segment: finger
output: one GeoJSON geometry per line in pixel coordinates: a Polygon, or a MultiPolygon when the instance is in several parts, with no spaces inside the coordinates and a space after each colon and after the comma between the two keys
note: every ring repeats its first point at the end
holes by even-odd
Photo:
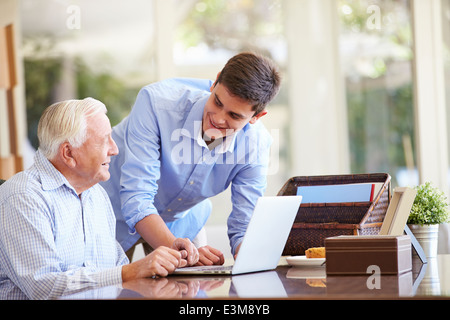
{"type": "Polygon", "coordinates": [[[197,266],[204,266],[204,265],[200,260],[194,265],[197,266]]]}
{"type": "Polygon", "coordinates": [[[224,264],[225,262],[225,257],[222,252],[222,251],[215,249],[216,251],[216,253],[215,253],[218,258],[219,256],[219,260],[218,264],[224,264]]]}
{"type": "Polygon", "coordinates": [[[175,250],[168,253],[176,258],[176,268],[180,268],[184,267],[189,263],[187,262],[188,254],[186,250],[177,251],[175,250]]]}
{"type": "Polygon", "coordinates": [[[195,246],[195,245],[191,243],[190,250],[190,254],[188,256],[188,264],[191,265],[195,264],[198,260],[199,258],[199,254],[198,250],[195,246]]]}
{"type": "Polygon", "coordinates": [[[219,264],[221,265],[225,263],[225,258],[222,252],[220,256],[219,255],[220,259],[219,264]]]}
{"type": "Polygon", "coordinates": [[[165,277],[168,275],[168,271],[167,270],[161,263],[159,259],[159,257],[154,257],[154,261],[153,259],[150,264],[151,276],[154,277],[156,276],[161,277],[165,277]]]}
{"type": "Polygon", "coordinates": [[[221,251],[217,249],[213,248],[209,246],[204,246],[199,250],[203,256],[202,259],[201,257],[203,263],[207,263],[209,265],[212,264],[223,264],[224,262],[224,257],[221,251]],[[209,259],[210,263],[208,263],[209,259]]]}
{"type": "Polygon", "coordinates": [[[173,249],[167,248],[167,249],[165,252],[167,264],[168,267],[172,267],[176,268],[182,264],[185,259],[183,259],[183,253],[186,254],[186,252],[185,250],[179,251],[173,249]]]}
{"type": "Polygon", "coordinates": [[[194,264],[198,261],[199,257],[198,250],[195,246],[189,239],[185,239],[185,248],[188,253],[187,258],[187,262],[189,265],[193,265],[194,264]]]}
{"type": "Polygon", "coordinates": [[[184,259],[188,258],[189,256],[187,251],[183,249],[184,250],[181,250],[179,251],[181,255],[181,258],[184,259]]]}
{"type": "Polygon", "coordinates": [[[199,253],[197,248],[193,245],[192,247],[193,247],[191,254],[188,255],[188,263],[189,265],[193,265],[197,263],[199,259],[199,253]]]}
{"type": "Polygon", "coordinates": [[[204,255],[200,255],[200,257],[197,263],[197,265],[204,266],[209,266],[214,264],[213,261],[212,261],[204,255]]]}
{"type": "Polygon", "coordinates": [[[159,247],[157,253],[154,258],[155,263],[158,271],[158,275],[165,276],[173,272],[178,266],[186,264],[182,262],[181,254],[179,251],[165,247],[159,247]],[[160,269],[163,268],[164,270],[160,269]]]}
{"type": "Polygon", "coordinates": [[[204,248],[200,248],[199,253],[199,259],[197,264],[200,265],[212,265],[213,263],[210,259],[210,253],[208,250],[204,248]]]}
{"type": "Polygon", "coordinates": [[[183,259],[182,259],[178,265],[178,268],[182,268],[187,266],[188,264],[187,260],[183,259]]]}
{"type": "Polygon", "coordinates": [[[216,256],[217,260],[216,259],[216,264],[220,264],[220,265],[224,263],[225,261],[223,253],[219,250],[215,248],[213,248],[211,247],[210,249],[212,253],[216,256]]]}
{"type": "Polygon", "coordinates": [[[158,265],[156,268],[156,272],[155,272],[157,276],[162,277],[166,277],[169,273],[169,272],[166,268],[161,265],[158,265]]]}
{"type": "Polygon", "coordinates": [[[187,265],[191,265],[195,264],[198,260],[198,256],[199,257],[197,248],[193,244],[189,239],[185,238],[186,239],[178,238],[177,238],[174,242],[172,246],[173,248],[182,251],[180,250],[185,250],[185,251],[187,255],[187,265]]]}

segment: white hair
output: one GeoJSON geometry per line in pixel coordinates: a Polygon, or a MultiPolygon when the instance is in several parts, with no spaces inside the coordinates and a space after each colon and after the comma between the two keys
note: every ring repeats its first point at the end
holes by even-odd
{"type": "Polygon", "coordinates": [[[101,112],[107,113],[106,106],[101,102],[92,98],[86,98],[82,100],[70,100],[54,103],[45,110],[40,119],[38,126],[39,149],[47,159],[52,160],[56,155],[61,144],[67,142],[75,148],[79,147],[87,140],[87,118],[101,112]]]}

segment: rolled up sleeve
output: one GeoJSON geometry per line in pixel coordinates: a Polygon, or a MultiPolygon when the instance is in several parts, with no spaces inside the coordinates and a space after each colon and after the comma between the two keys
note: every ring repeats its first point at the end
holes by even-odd
{"type": "Polygon", "coordinates": [[[245,234],[249,222],[253,213],[258,198],[264,195],[267,185],[267,175],[270,147],[272,140],[269,136],[262,135],[263,139],[257,139],[255,143],[258,147],[253,149],[249,156],[248,164],[243,167],[233,179],[231,187],[232,210],[227,221],[228,229],[228,234],[232,253],[234,256],[237,247],[241,242],[245,234]]]}
{"type": "Polygon", "coordinates": [[[151,98],[146,89],[142,89],[138,95],[136,102],[130,114],[124,136],[124,149],[120,151],[125,153],[125,159],[122,167],[120,185],[121,183],[120,196],[122,207],[122,213],[131,233],[135,232],[135,225],[142,219],[151,214],[159,214],[154,205],[154,199],[158,189],[157,181],[160,177],[160,135],[156,117],[153,112],[151,98]]]}

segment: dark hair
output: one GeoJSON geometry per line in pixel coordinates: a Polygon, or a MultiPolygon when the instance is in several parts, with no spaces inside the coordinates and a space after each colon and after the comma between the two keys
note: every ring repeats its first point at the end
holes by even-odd
{"type": "Polygon", "coordinates": [[[237,96],[253,104],[253,108],[255,115],[263,111],[266,106],[277,94],[279,90],[281,82],[281,77],[275,64],[269,59],[260,55],[248,52],[244,52],[233,57],[226,63],[219,76],[216,82],[222,84],[229,90],[230,94],[237,96]]]}

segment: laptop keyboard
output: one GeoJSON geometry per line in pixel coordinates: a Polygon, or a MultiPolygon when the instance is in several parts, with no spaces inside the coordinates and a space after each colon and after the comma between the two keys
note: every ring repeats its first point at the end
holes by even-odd
{"type": "Polygon", "coordinates": [[[231,270],[233,266],[224,266],[220,265],[218,266],[198,266],[183,268],[183,270],[202,271],[222,271],[231,270]]]}

